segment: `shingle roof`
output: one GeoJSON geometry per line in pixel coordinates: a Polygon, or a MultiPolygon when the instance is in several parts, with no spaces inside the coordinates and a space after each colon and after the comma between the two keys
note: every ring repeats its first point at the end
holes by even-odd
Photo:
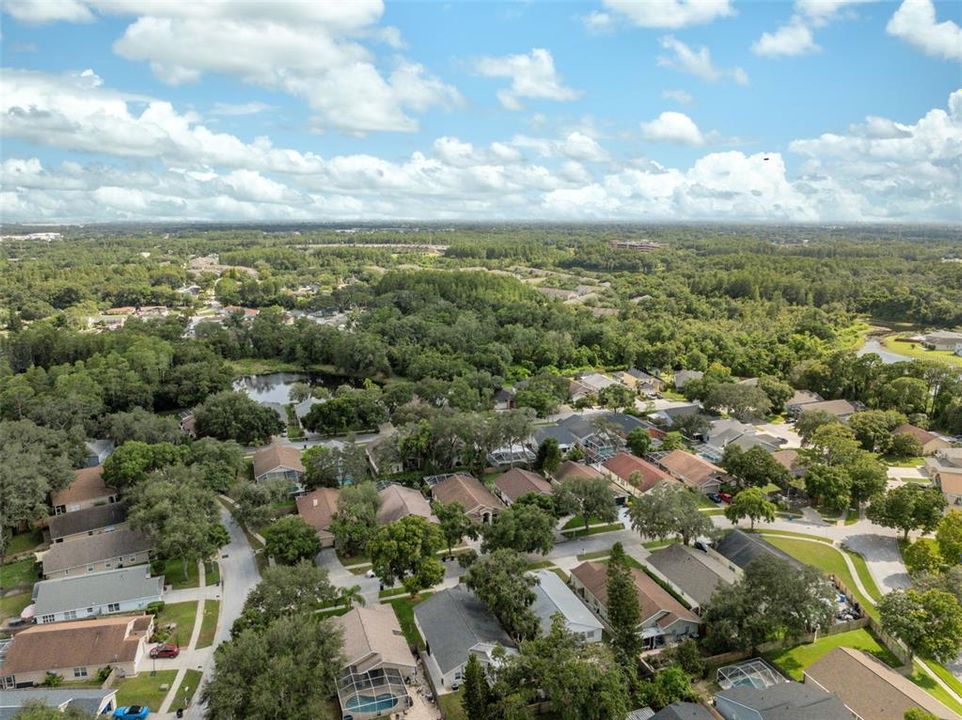
{"type": "Polygon", "coordinates": [[[955,716],[952,711],[906,678],[865,653],[850,648],[838,647],[805,669],[806,683],[811,679],[828,692],[836,693],[845,704],[865,720],[901,720],[909,709],[922,708],[941,720],[947,720],[955,716]]]}
{"type": "Polygon", "coordinates": [[[596,478],[603,477],[601,473],[593,467],[573,461],[568,460],[561,463],[561,464],[553,476],[560,482],[573,477],[590,478],[596,478]]]}
{"type": "Polygon", "coordinates": [[[545,633],[550,631],[553,614],[560,612],[568,623],[595,628],[599,630],[603,628],[602,624],[560,577],[550,570],[542,569],[534,572],[539,581],[538,585],[534,587],[536,598],[531,607],[532,612],[537,616],[545,633]]]}
{"type": "Polygon", "coordinates": [[[127,528],[122,528],[115,531],[96,535],[54,545],[44,554],[42,562],[45,574],[99,562],[117,557],[136,554],[150,549],[151,545],[147,537],[141,533],[127,528]]]}
{"type": "Polygon", "coordinates": [[[287,446],[276,442],[259,449],[254,453],[253,460],[254,477],[258,478],[276,468],[281,467],[288,468],[303,473],[305,469],[300,458],[300,451],[295,447],[287,446]]]}
{"type": "Polygon", "coordinates": [[[668,706],[651,716],[650,720],[713,720],[712,714],[701,704],[686,702],[677,702],[668,706]]]}
{"type": "Polygon", "coordinates": [[[113,688],[69,688],[65,689],[51,688],[25,688],[27,689],[5,690],[0,695],[0,720],[12,720],[27,702],[40,702],[51,708],[79,708],[93,715],[97,713],[106,699],[115,695],[117,691],[113,688]]]}
{"type": "Polygon", "coordinates": [[[483,603],[464,587],[458,586],[434,594],[413,609],[419,626],[422,630],[430,653],[435,659],[442,673],[446,674],[466,661],[470,650],[480,643],[499,643],[505,647],[513,647],[513,644],[494,616],[483,603]]]}
{"type": "Polygon", "coordinates": [[[701,552],[679,544],[674,544],[652,552],[646,561],[701,606],[707,605],[718,588],[729,586],[733,579],[730,572],[724,572],[726,568],[713,568],[711,559],[701,552]]]}
{"type": "Polygon", "coordinates": [[[559,425],[546,425],[535,428],[532,434],[532,437],[535,443],[540,446],[546,439],[551,438],[555,440],[562,446],[572,446],[577,440],[574,434],[567,428],[559,425]]]}
{"type": "Polygon", "coordinates": [[[848,400],[841,399],[808,403],[799,407],[804,412],[816,412],[821,411],[839,417],[853,414],[857,410],[848,400]]]}
{"type": "Polygon", "coordinates": [[[377,515],[377,523],[385,524],[399,520],[409,515],[417,515],[437,523],[429,503],[420,491],[405,487],[394,483],[392,483],[379,492],[381,503],[377,515]]]}
{"type": "Polygon", "coordinates": [[[773,685],[763,689],[742,685],[719,691],[715,697],[727,698],[742,705],[756,710],[763,720],[852,720],[851,714],[839,698],[814,687],[794,682],[786,682],[773,685]]]}
{"type": "Polygon", "coordinates": [[[536,473],[519,468],[513,468],[498,476],[494,481],[495,486],[511,501],[515,501],[522,496],[530,493],[551,494],[552,488],[549,482],[536,473]]]}
{"type": "Polygon", "coordinates": [[[33,595],[36,606],[36,616],[41,617],[46,614],[51,614],[80,608],[93,607],[143,598],[160,597],[163,591],[163,576],[149,577],[149,566],[141,565],[126,568],[38,582],[34,587],[33,595]]]}
{"type": "Polygon", "coordinates": [[[393,609],[385,605],[375,605],[368,607],[356,607],[344,615],[334,618],[334,622],[343,628],[345,665],[354,665],[373,654],[379,655],[382,663],[414,667],[416,663],[393,609]]]}
{"type": "MultiPolygon", "coordinates": [[[[922,446],[934,440],[940,440],[939,436],[926,430],[907,423],[895,428],[892,432],[893,435],[899,435],[904,434],[909,435],[917,439],[922,446]]],[[[949,446],[946,441],[946,446],[949,446]]]]}
{"type": "Polygon", "coordinates": [[[127,513],[126,502],[117,502],[53,516],[48,519],[48,528],[52,541],[72,535],[119,524],[126,520],[127,513]]]}
{"type": "Polygon", "coordinates": [[[642,492],[646,492],[659,483],[671,479],[668,474],[654,465],[627,452],[621,452],[604,462],[603,466],[626,483],[633,484],[642,492]],[[634,473],[640,474],[640,483],[632,483],[631,478],[634,473]]]}
{"type": "Polygon", "coordinates": [[[787,470],[791,472],[798,469],[799,455],[798,451],[795,449],[785,449],[771,453],[772,457],[787,470]]]}
{"type": "Polygon", "coordinates": [[[715,476],[725,473],[721,468],[699,457],[680,449],[670,452],[659,460],[659,464],[672,475],[680,480],[693,489],[698,489],[715,476]]]}
{"type": "Polygon", "coordinates": [[[102,464],[91,467],[74,470],[74,479],[67,488],[51,495],[52,505],[57,506],[90,501],[116,494],[116,490],[107,486],[102,479],[103,468],[102,464]]]}
{"type": "Polygon", "coordinates": [[[759,536],[746,533],[741,530],[734,529],[721,538],[715,545],[715,550],[739,567],[744,568],[758,557],[769,556],[774,556],[787,562],[795,568],[804,567],[803,563],[767,542],[759,536]]]}
{"type": "Polygon", "coordinates": [[[439,502],[446,505],[458,501],[466,512],[470,512],[480,507],[497,508],[503,508],[504,504],[478,480],[472,476],[462,473],[458,473],[447,478],[432,489],[433,497],[439,502]]]}
{"type": "Polygon", "coordinates": [[[339,490],[332,488],[321,488],[297,497],[296,501],[298,513],[305,522],[316,530],[322,536],[333,537],[329,530],[334,515],[337,511],[337,503],[339,495],[339,490]]]}
{"type": "MultiPolygon", "coordinates": [[[[668,613],[668,617],[663,620],[659,619],[658,624],[664,628],[676,619],[682,619],[697,623],[701,622],[699,618],[680,603],[643,571],[633,567],[630,571],[639,601],[642,622],[662,612],[668,613]]],[[[572,570],[572,573],[603,606],[607,604],[607,565],[596,562],[585,562],[572,570]]]]}

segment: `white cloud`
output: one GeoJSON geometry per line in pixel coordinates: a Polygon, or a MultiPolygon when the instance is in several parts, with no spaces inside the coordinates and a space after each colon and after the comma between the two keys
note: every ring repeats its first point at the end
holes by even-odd
{"type": "Polygon", "coordinates": [[[662,67],[670,67],[696,76],[710,82],[717,82],[725,78],[731,78],[739,85],[748,85],[748,76],[742,68],[720,69],[713,64],[708,47],[703,46],[696,51],[672,35],[661,37],[659,41],[662,48],[671,52],[671,56],[658,56],[657,64],[662,67]]]}
{"type": "Polygon", "coordinates": [[[528,54],[521,54],[498,57],[486,57],[476,61],[475,68],[479,74],[486,77],[511,78],[511,88],[498,90],[497,96],[502,105],[509,110],[522,110],[522,98],[530,98],[568,101],[580,98],[580,92],[566,86],[556,69],[551,53],[547,49],[535,48],[528,54]]]}
{"type": "Polygon", "coordinates": [[[677,89],[670,89],[662,92],[661,97],[665,99],[672,100],[681,104],[687,105],[692,103],[694,100],[693,96],[685,90],[677,89]]]}
{"type": "Polygon", "coordinates": [[[611,12],[621,16],[634,25],[639,27],[676,29],[694,25],[710,23],[716,19],[735,14],[728,0],[603,0],[604,6],[611,12]]]}
{"type": "Polygon", "coordinates": [[[696,145],[704,144],[705,138],[693,120],[683,113],[669,111],[662,113],[656,118],[650,122],[642,123],[641,127],[643,137],[647,140],[655,142],[665,142],[677,144],[696,145]]]}
{"type": "Polygon", "coordinates": [[[605,32],[611,30],[614,25],[614,18],[608,13],[598,11],[594,11],[583,17],[581,19],[586,28],[591,32],[605,32]]]}
{"type": "Polygon", "coordinates": [[[2,10],[22,22],[39,24],[58,21],[77,22],[91,22],[95,17],[86,4],[80,0],[5,0],[2,10]]]}
{"type": "Polygon", "coordinates": [[[268,110],[273,107],[268,104],[256,101],[244,103],[231,103],[215,102],[209,114],[217,116],[244,116],[257,114],[268,110]]]}
{"type": "Polygon", "coordinates": [[[821,49],[815,42],[810,27],[798,16],[793,16],[790,22],[780,27],[773,33],[765,32],[752,46],[752,51],[756,54],[769,57],[780,56],[797,56],[817,52],[821,49]]]}
{"type": "Polygon", "coordinates": [[[886,32],[922,50],[925,54],[949,60],[962,60],[962,28],[954,22],[949,20],[937,22],[935,8],[931,0],[904,0],[887,24],[886,32]]]}

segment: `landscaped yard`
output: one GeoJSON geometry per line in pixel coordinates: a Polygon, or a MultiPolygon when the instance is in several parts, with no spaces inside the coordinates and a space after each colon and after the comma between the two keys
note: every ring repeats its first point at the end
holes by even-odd
{"type": "Polygon", "coordinates": [[[438,696],[438,704],[442,712],[443,717],[447,720],[468,720],[467,716],[461,703],[462,695],[460,688],[457,692],[438,696]]]}
{"type": "Polygon", "coordinates": [[[7,596],[0,598],[0,622],[9,617],[18,617],[24,608],[30,604],[32,597],[30,591],[7,596]]]}
{"type": "Polygon", "coordinates": [[[8,542],[5,551],[5,556],[14,556],[32,550],[38,546],[43,542],[43,535],[41,530],[37,529],[30,532],[13,535],[8,542]]]}
{"type": "Polygon", "coordinates": [[[201,670],[189,669],[185,673],[176,691],[176,694],[170,706],[171,710],[175,711],[179,708],[187,708],[196,693],[203,676],[201,670]]]}
{"type": "Polygon", "coordinates": [[[897,658],[876,640],[874,636],[865,629],[858,629],[838,634],[825,636],[812,643],[803,644],[766,656],[769,661],[791,678],[798,681],[802,680],[804,670],[835,648],[842,647],[857,649],[873,655],[893,668],[900,664],[897,658]]]}
{"type": "MultiPolygon", "coordinates": [[[[576,515],[569,519],[563,526],[564,530],[584,528],[584,517],[576,515]]],[[[589,519],[589,525],[596,524],[600,522],[597,517],[591,516],[589,519]]]]}
{"type": "Polygon", "coordinates": [[[14,563],[10,563],[0,566],[0,590],[6,591],[19,587],[29,588],[41,578],[39,566],[32,557],[18,561],[14,563]]]}
{"type": "Polygon", "coordinates": [[[601,550],[577,555],[577,559],[581,561],[587,561],[600,559],[604,558],[608,558],[610,555],[610,550],[601,550]]]}
{"type": "Polygon", "coordinates": [[[208,586],[217,585],[220,581],[220,574],[219,563],[214,560],[209,560],[205,562],[205,584],[208,586]]]}
{"type": "Polygon", "coordinates": [[[155,623],[157,628],[170,624],[175,624],[176,628],[168,642],[174,642],[181,646],[185,646],[189,643],[196,617],[197,601],[188,601],[179,603],[167,604],[157,617],[155,623]]]}
{"type": "Polygon", "coordinates": [[[424,649],[425,645],[424,641],[417,629],[414,622],[414,607],[419,603],[426,599],[430,596],[431,592],[421,592],[414,601],[410,598],[400,598],[389,602],[394,610],[405,637],[411,645],[424,649]]]}
{"type": "Polygon", "coordinates": [[[167,560],[164,569],[165,583],[170,585],[175,589],[196,588],[199,584],[199,576],[196,562],[188,562],[187,574],[187,578],[184,577],[184,564],[181,558],[167,560]]]}
{"type": "Polygon", "coordinates": [[[152,675],[150,671],[145,669],[141,671],[137,677],[127,678],[117,681],[114,686],[117,690],[117,706],[136,705],[148,705],[153,713],[158,711],[177,675],[177,670],[166,670],[158,671],[152,675]]]}
{"type": "Polygon", "coordinates": [[[918,343],[900,342],[897,339],[898,335],[889,335],[882,338],[881,343],[887,350],[911,357],[916,358],[939,361],[947,364],[962,367],[962,356],[959,356],[949,351],[942,351],[928,350],[918,343]]]}
{"type": "Polygon", "coordinates": [[[205,648],[210,646],[213,642],[216,630],[220,607],[220,601],[216,600],[205,600],[204,605],[201,628],[196,646],[196,648],[205,648]]]}
{"type": "Polygon", "coordinates": [[[573,538],[622,530],[624,529],[624,525],[620,522],[607,525],[603,525],[589,528],[587,532],[583,529],[577,530],[573,530],[565,531],[561,534],[568,538],[573,538]]]}
{"type": "Polygon", "coordinates": [[[930,677],[927,676],[916,661],[914,665],[915,672],[908,678],[914,683],[922,688],[949,708],[962,715],[962,704],[957,702],[940,686],[930,677]]]}

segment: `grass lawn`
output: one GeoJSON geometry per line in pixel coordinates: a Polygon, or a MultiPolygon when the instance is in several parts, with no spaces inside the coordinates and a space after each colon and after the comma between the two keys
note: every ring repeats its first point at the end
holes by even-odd
{"type": "Polygon", "coordinates": [[[607,558],[611,555],[609,550],[602,550],[581,554],[576,556],[578,560],[583,561],[595,560],[603,558],[607,558]]]}
{"type": "Polygon", "coordinates": [[[962,697],[962,682],[956,677],[945,667],[933,661],[925,660],[921,663],[923,663],[938,676],[941,680],[958,694],[962,697]]]}
{"type": "Polygon", "coordinates": [[[642,543],[643,547],[649,550],[652,550],[661,548],[666,547],[677,541],[674,540],[667,539],[665,540],[658,540],[642,543]]]}
{"type": "Polygon", "coordinates": [[[832,545],[832,540],[828,538],[802,533],[780,530],[771,530],[765,529],[759,532],[767,537],[771,535],[777,537],[782,536],[792,538],[801,538],[818,541],[828,545],[832,545]]]}
{"type": "Polygon", "coordinates": [[[176,694],[170,706],[171,710],[174,711],[179,708],[184,708],[188,706],[195,695],[203,676],[201,670],[189,669],[185,672],[180,684],[176,690],[176,694]]]}
{"type": "Polygon", "coordinates": [[[365,575],[368,570],[372,569],[372,566],[369,562],[364,564],[351,566],[346,568],[348,571],[354,575],[365,575]]]}
{"type": "Polygon", "coordinates": [[[916,343],[900,342],[897,339],[898,335],[889,335],[882,338],[881,343],[885,348],[894,352],[914,358],[933,360],[958,367],[962,367],[962,358],[949,351],[942,351],[928,350],[916,343]]]}
{"type": "Polygon", "coordinates": [[[393,608],[403,632],[410,645],[414,646],[420,649],[424,649],[425,645],[424,641],[417,629],[414,622],[414,607],[425,599],[430,596],[430,592],[423,591],[414,599],[406,597],[390,601],[390,604],[393,608]]]}
{"type": "Polygon", "coordinates": [[[794,539],[766,535],[766,539],[775,546],[804,563],[817,568],[827,574],[831,574],[839,578],[855,596],[866,613],[878,620],[878,612],[867,597],[860,592],[839,550],[831,546],[794,539]]]}
{"type": "Polygon", "coordinates": [[[396,587],[392,588],[389,588],[379,591],[379,599],[391,598],[406,594],[408,592],[402,587],[396,587]]]}
{"type": "Polygon", "coordinates": [[[892,653],[878,642],[874,636],[865,629],[859,629],[837,634],[825,636],[813,643],[803,644],[765,656],[768,660],[794,680],[802,681],[804,670],[835,648],[842,647],[857,649],[873,655],[890,666],[897,667],[900,663],[892,653]]]}
{"type": "Polygon", "coordinates": [[[157,712],[162,704],[177,674],[177,670],[168,670],[158,671],[153,676],[148,669],[143,671],[136,677],[118,680],[114,685],[117,690],[117,706],[136,705],[148,705],[153,712],[157,712]],[[167,685],[167,689],[160,688],[167,685]]]}
{"type": "Polygon", "coordinates": [[[949,708],[962,715],[962,705],[956,701],[940,686],[922,670],[917,661],[914,664],[914,673],[907,678],[937,699],[949,708]]]}
{"type": "Polygon", "coordinates": [[[584,529],[569,531],[565,531],[561,534],[568,538],[573,538],[622,530],[624,529],[624,525],[621,523],[611,523],[613,524],[599,526],[590,528],[586,531],[584,529]]]}
{"type": "Polygon", "coordinates": [[[185,646],[189,643],[196,617],[197,601],[187,601],[178,603],[167,604],[157,617],[155,623],[159,627],[169,624],[175,624],[176,628],[170,642],[175,642],[181,646],[185,646]]]}
{"type": "Polygon", "coordinates": [[[206,586],[211,586],[219,584],[220,580],[220,575],[219,562],[212,560],[205,561],[205,572],[206,586]]]}
{"type": "Polygon", "coordinates": [[[545,569],[549,568],[553,566],[552,562],[547,560],[538,561],[529,563],[528,568],[530,570],[545,569]]]}
{"type": "Polygon", "coordinates": [[[924,465],[925,461],[923,457],[903,458],[895,458],[888,456],[882,456],[879,460],[890,467],[909,468],[916,467],[920,467],[924,465]]]}
{"type": "Polygon", "coordinates": [[[863,585],[874,600],[878,601],[882,598],[882,594],[870,572],[863,557],[857,553],[852,551],[847,551],[848,555],[856,569],[858,575],[863,585]]]}
{"type": "Polygon", "coordinates": [[[699,492],[696,496],[698,503],[698,508],[714,509],[719,508],[719,505],[711,501],[708,497],[703,494],[699,492]]]}
{"type": "Polygon", "coordinates": [[[205,648],[210,646],[214,640],[220,608],[220,601],[216,600],[205,600],[202,619],[202,624],[197,643],[195,648],[205,648]]]}
{"type": "Polygon", "coordinates": [[[560,577],[566,584],[570,581],[570,577],[565,571],[560,568],[556,567],[551,567],[550,570],[560,577]]]}
{"type": "Polygon", "coordinates": [[[6,591],[18,587],[30,588],[36,581],[40,580],[40,569],[38,565],[32,557],[0,566],[0,590],[6,591]]]}
{"type": "Polygon", "coordinates": [[[461,703],[462,692],[460,689],[456,692],[438,696],[438,704],[443,716],[447,720],[468,720],[468,716],[465,712],[461,703]]]}
{"type": "Polygon", "coordinates": [[[6,555],[11,556],[32,550],[38,546],[43,542],[42,530],[37,529],[31,532],[23,533],[12,536],[8,542],[5,552],[6,555]]]}
{"type": "Polygon", "coordinates": [[[30,591],[7,596],[0,598],[0,622],[9,617],[18,617],[25,607],[27,607],[31,602],[32,597],[30,591]]]}
{"type": "MultiPolygon", "coordinates": [[[[574,516],[565,523],[563,527],[564,530],[575,529],[584,527],[584,520],[582,516],[578,516],[574,516]]],[[[591,516],[589,519],[589,525],[597,524],[601,521],[597,517],[591,516]]]]}
{"type": "Polygon", "coordinates": [[[199,584],[199,576],[196,562],[188,561],[187,576],[186,580],[184,576],[184,564],[181,558],[167,560],[164,569],[165,582],[169,584],[175,589],[196,588],[199,584]]]}

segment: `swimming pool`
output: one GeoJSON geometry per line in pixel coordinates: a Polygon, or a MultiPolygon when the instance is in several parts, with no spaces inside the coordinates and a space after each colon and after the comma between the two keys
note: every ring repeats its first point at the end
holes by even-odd
{"type": "Polygon", "coordinates": [[[352,698],[347,702],[345,709],[356,713],[370,713],[381,712],[389,710],[397,705],[398,701],[397,697],[389,693],[384,693],[375,697],[363,695],[359,695],[352,698]]]}

